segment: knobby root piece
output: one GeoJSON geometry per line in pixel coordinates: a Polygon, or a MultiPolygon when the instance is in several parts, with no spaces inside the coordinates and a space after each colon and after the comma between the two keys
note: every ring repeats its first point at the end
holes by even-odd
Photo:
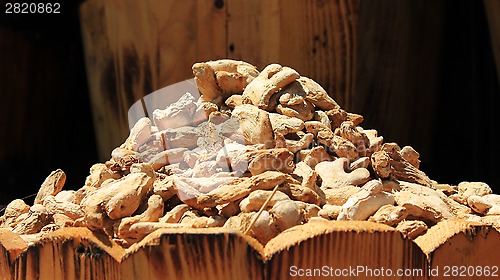
{"type": "Polygon", "coordinates": [[[269,197],[272,198],[267,202],[267,206],[263,210],[269,210],[278,202],[284,200],[290,200],[290,198],[284,193],[280,191],[276,191],[272,197],[271,195],[274,191],[264,190],[256,190],[250,194],[239,203],[239,206],[242,212],[251,212],[258,211],[262,207],[269,197]]]}
{"type": "Polygon", "coordinates": [[[452,213],[449,207],[441,198],[437,191],[418,184],[400,181],[401,191],[395,192],[394,195],[397,206],[398,205],[406,208],[410,216],[424,220],[434,224],[444,219],[453,219],[456,217],[452,213]]]}
{"type": "Polygon", "coordinates": [[[36,198],[35,196],[34,204],[42,204],[45,197],[50,195],[54,196],[61,191],[64,186],[66,179],[66,175],[61,169],[57,169],[50,174],[45,180],[42,184],[38,192],[36,198]]]}
{"type": "Polygon", "coordinates": [[[294,70],[288,67],[283,67],[278,64],[270,64],[262,70],[262,72],[254,79],[249,83],[243,92],[243,98],[247,98],[256,106],[262,109],[268,109],[270,97],[275,93],[300,77],[300,75],[294,70]]]}
{"type": "Polygon", "coordinates": [[[293,140],[285,139],[285,143],[286,147],[290,152],[295,153],[305,149],[309,147],[314,139],[314,138],[313,134],[309,133],[305,133],[299,140],[293,140]]]}
{"type": "Polygon", "coordinates": [[[428,228],[426,224],[422,221],[414,220],[410,220],[412,221],[403,221],[398,224],[396,228],[399,231],[405,236],[411,239],[415,239],[416,238],[427,231],[428,228]]]}
{"type": "Polygon", "coordinates": [[[23,200],[19,199],[15,199],[7,205],[4,211],[4,216],[3,214],[2,219],[3,223],[0,226],[3,227],[13,227],[15,222],[20,215],[21,217],[21,215],[29,212],[30,208],[23,200]]]}
{"type": "Polygon", "coordinates": [[[285,173],[290,173],[294,171],[295,165],[293,161],[295,155],[286,148],[280,148],[278,149],[272,149],[260,150],[248,152],[244,155],[248,160],[249,163],[248,168],[252,175],[257,175],[262,173],[266,171],[279,171],[285,173]]]}
{"type": "Polygon", "coordinates": [[[264,144],[267,148],[272,148],[273,144],[274,137],[271,124],[269,117],[269,113],[256,107],[256,106],[245,104],[235,108],[232,113],[232,116],[239,120],[240,124],[241,131],[247,145],[258,144],[264,144]]]}
{"type": "Polygon", "coordinates": [[[457,189],[458,193],[452,195],[449,197],[456,201],[463,204],[467,204],[467,201],[468,197],[473,196],[471,195],[482,196],[487,195],[492,193],[492,189],[485,183],[481,182],[462,182],[458,184],[457,189]]]}
{"type": "Polygon", "coordinates": [[[306,154],[303,160],[304,162],[312,168],[315,168],[318,163],[323,162],[329,162],[335,160],[335,158],[329,155],[326,151],[322,146],[318,146],[311,149],[310,151],[306,152],[306,154]]]}
{"type": "Polygon", "coordinates": [[[282,135],[286,135],[290,133],[294,133],[300,131],[304,128],[304,123],[301,119],[294,117],[290,117],[283,115],[275,113],[269,113],[269,117],[272,128],[275,134],[276,133],[281,133],[282,135]]]}
{"type": "Polygon", "coordinates": [[[346,186],[351,185],[356,186],[361,185],[367,182],[370,178],[370,172],[365,168],[357,168],[351,172],[347,172],[349,165],[349,160],[346,158],[340,158],[332,162],[321,162],[316,165],[315,170],[318,174],[322,180],[322,188],[337,188],[346,186]]]}
{"type": "Polygon", "coordinates": [[[293,226],[298,225],[302,223],[303,219],[299,206],[294,201],[290,200],[284,200],[284,201],[277,202],[269,212],[274,218],[273,224],[275,225],[279,231],[283,231],[293,226]]]}
{"type": "Polygon", "coordinates": [[[385,224],[391,226],[395,225],[406,219],[408,215],[408,211],[404,207],[391,205],[384,205],[372,216],[369,219],[369,221],[385,224]]]}
{"type": "Polygon", "coordinates": [[[402,157],[399,146],[394,143],[386,143],[381,146],[381,151],[373,153],[371,157],[373,168],[378,177],[385,179],[391,177],[392,177],[398,180],[421,184],[433,189],[432,183],[425,173],[415,167],[402,157]]]}
{"type": "Polygon", "coordinates": [[[63,214],[73,220],[75,220],[79,218],[84,216],[84,213],[80,205],[78,204],[73,203],[69,202],[57,202],[54,196],[47,196],[45,199],[43,204],[46,209],[46,210],[50,215],[59,214],[63,214]]]}
{"type": "Polygon", "coordinates": [[[283,183],[287,175],[276,171],[267,171],[261,174],[242,180],[243,181],[235,180],[229,184],[223,185],[216,189],[206,194],[201,194],[198,196],[183,202],[197,209],[210,208],[243,198],[255,190],[267,190],[283,183]]]}
{"type": "Polygon", "coordinates": [[[338,216],[342,210],[342,206],[336,205],[325,204],[322,209],[318,212],[318,215],[326,219],[331,220],[336,220],[338,216]]]}
{"type": "Polygon", "coordinates": [[[21,235],[24,234],[34,234],[39,232],[43,227],[51,222],[51,217],[44,206],[40,204],[34,204],[30,209],[25,218],[21,221],[13,228],[13,232],[21,235]]]}
{"type": "Polygon", "coordinates": [[[361,188],[360,187],[352,186],[343,186],[345,187],[334,188],[328,189],[330,188],[322,189],[325,194],[326,203],[331,204],[329,205],[341,206],[345,203],[346,203],[349,198],[361,190],[361,188]]]}
{"type": "Polygon", "coordinates": [[[372,180],[365,184],[361,189],[361,190],[349,198],[347,202],[342,206],[342,210],[336,220],[365,220],[375,213],[378,209],[384,205],[390,205],[394,204],[394,196],[391,194],[383,192],[381,182],[377,180],[372,180]]]}
{"type": "Polygon", "coordinates": [[[131,239],[140,237],[130,231],[131,226],[136,223],[141,222],[154,222],[158,221],[163,214],[164,205],[162,197],[158,195],[153,195],[148,198],[147,205],[147,209],[142,213],[138,215],[121,219],[120,223],[119,223],[116,235],[120,238],[131,239]]]}
{"type": "Polygon", "coordinates": [[[305,99],[312,103],[317,107],[322,110],[330,110],[336,108],[340,108],[340,107],[317,82],[309,78],[302,76],[298,80],[305,89],[306,94],[305,99]]]}

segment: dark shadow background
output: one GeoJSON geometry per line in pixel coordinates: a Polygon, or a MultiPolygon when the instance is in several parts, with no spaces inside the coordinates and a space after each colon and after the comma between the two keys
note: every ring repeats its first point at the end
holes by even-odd
{"type": "MultiPolygon", "coordinates": [[[[97,156],[90,103],[86,79],[78,12],[79,0],[64,4],[60,15],[5,15],[4,10],[6,1],[0,1],[2,9],[0,16],[0,179],[0,204],[5,204],[14,199],[36,193],[44,178],[53,170],[61,167],[67,174],[66,189],[76,189],[82,186],[91,165],[97,161],[97,156]]],[[[498,111],[500,91],[490,40],[488,25],[482,1],[449,1],[443,1],[446,12],[442,19],[444,28],[437,75],[439,89],[436,93],[437,106],[433,111],[435,127],[432,139],[433,148],[431,153],[426,155],[421,167],[432,179],[445,183],[456,184],[462,181],[483,181],[489,184],[496,193],[500,193],[500,184],[497,141],[495,135],[500,119],[498,111]]],[[[388,141],[399,142],[398,128],[387,134],[379,131],[388,141]]],[[[382,124],[371,121],[367,118],[364,127],[377,128],[382,124]]],[[[409,143],[419,150],[419,143],[409,143]]],[[[418,51],[418,45],[413,47],[418,51]]]]}

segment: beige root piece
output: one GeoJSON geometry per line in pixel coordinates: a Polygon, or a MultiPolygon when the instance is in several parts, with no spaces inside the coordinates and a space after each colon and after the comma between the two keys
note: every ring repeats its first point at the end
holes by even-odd
{"type": "Polygon", "coordinates": [[[359,130],[367,136],[369,141],[369,144],[367,152],[367,156],[371,156],[374,152],[379,151],[379,150],[383,143],[383,138],[382,136],[378,136],[378,132],[374,129],[364,129],[358,126],[357,129],[359,130]]]}
{"type": "Polygon", "coordinates": [[[294,170],[293,174],[301,178],[302,182],[302,187],[304,188],[308,188],[315,192],[320,198],[320,203],[323,204],[325,200],[325,195],[322,189],[318,187],[316,183],[318,174],[308,165],[304,162],[299,162],[296,166],[295,170],[294,170]]]}
{"type": "Polygon", "coordinates": [[[17,218],[23,214],[28,213],[30,209],[30,206],[25,203],[22,199],[15,199],[7,205],[4,211],[4,215],[2,217],[2,223],[0,223],[1,228],[2,227],[12,227],[17,219],[17,218]]]}
{"type": "Polygon", "coordinates": [[[279,202],[275,204],[269,212],[274,219],[274,223],[279,231],[283,231],[293,226],[298,225],[302,223],[303,219],[299,206],[294,201],[290,200],[285,200],[279,202]]]}
{"type": "Polygon", "coordinates": [[[162,197],[158,195],[153,195],[148,198],[147,209],[141,214],[130,217],[123,218],[120,222],[118,227],[117,234],[119,238],[136,238],[139,236],[134,236],[130,231],[130,227],[134,224],[140,222],[154,222],[158,221],[163,214],[163,210],[164,206],[162,197]]]}
{"type": "Polygon", "coordinates": [[[321,122],[317,121],[307,121],[303,123],[306,130],[309,133],[311,133],[315,136],[313,137],[317,137],[319,132],[324,132],[322,133],[329,136],[327,137],[333,137],[334,135],[332,131],[326,125],[321,122]]]}
{"type": "Polygon", "coordinates": [[[262,109],[267,109],[269,105],[269,98],[275,93],[300,77],[300,75],[294,70],[288,67],[283,67],[278,64],[270,64],[262,70],[260,74],[248,84],[243,92],[243,98],[247,98],[256,106],[262,109]]]}
{"type": "Polygon", "coordinates": [[[349,168],[350,171],[360,168],[368,168],[371,162],[369,157],[362,157],[350,163],[349,168]]]}
{"type": "Polygon", "coordinates": [[[269,113],[256,107],[256,106],[245,104],[235,108],[232,112],[232,116],[238,119],[240,123],[240,127],[245,140],[246,144],[250,145],[255,144],[265,144],[265,147],[272,148],[273,144],[274,136],[272,129],[271,123],[269,117],[269,113]]]}
{"type": "Polygon", "coordinates": [[[171,128],[175,128],[185,126],[192,124],[194,119],[193,117],[198,107],[195,99],[188,91],[176,101],[163,110],[157,109],[153,111],[153,121],[155,125],[159,131],[165,130],[171,128]]]}
{"type": "Polygon", "coordinates": [[[114,166],[110,168],[116,171],[128,171],[131,165],[138,162],[140,160],[138,159],[139,155],[134,151],[133,151],[118,147],[113,150],[111,154],[112,158],[110,162],[114,163],[114,166]],[[116,170],[115,168],[116,165],[116,170]]]}
{"type": "Polygon", "coordinates": [[[323,162],[328,162],[334,160],[335,158],[329,155],[326,151],[323,146],[313,147],[310,151],[306,151],[306,154],[303,160],[304,162],[312,168],[315,168],[318,163],[323,162]]]}
{"type": "Polygon", "coordinates": [[[251,222],[256,214],[256,212],[244,213],[246,212],[242,212],[238,214],[238,215],[230,217],[225,223],[223,227],[225,228],[229,228],[241,231],[241,232],[245,232],[247,228],[249,228],[251,222]]]}
{"type": "Polygon", "coordinates": [[[403,158],[416,168],[419,169],[420,165],[420,161],[419,159],[420,155],[413,147],[409,146],[406,146],[402,148],[400,152],[402,158],[403,158]]]}
{"type": "Polygon", "coordinates": [[[317,82],[309,78],[303,76],[298,79],[298,81],[305,89],[306,94],[305,99],[314,104],[314,105],[322,110],[330,110],[336,108],[340,108],[340,107],[317,82]]]}
{"type": "Polygon", "coordinates": [[[295,153],[301,150],[308,148],[311,144],[314,139],[314,135],[310,133],[306,133],[298,140],[293,140],[285,139],[285,143],[286,147],[290,152],[295,153]]]}
{"type": "Polygon", "coordinates": [[[85,213],[84,220],[88,227],[92,229],[100,229],[104,228],[106,221],[106,217],[116,219],[132,215],[138,208],[142,199],[150,190],[153,184],[153,179],[144,173],[132,173],[125,177],[100,188],[87,195],[81,203],[83,209],[85,213]]]}
{"type": "Polygon", "coordinates": [[[179,204],[166,213],[164,216],[159,219],[159,222],[164,223],[178,223],[183,215],[191,208],[188,205],[184,204],[179,204]]]}
{"type": "Polygon", "coordinates": [[[249,234],[257,239],[260,243],[265,245],[268,241],[275,237],[279,234],[279,230],[277,228],[274,224],[273,218],[269,212],[264,210],[257,219],[248,233],[249,234]]]}
{"type": "Polygon", "coordinates": [[[353,160],[357,159],[359,156],[356,146],[348,140],[342,137],[335,135],[330,134],[330,132],[324,131],[319,131],[317,137],[318,141],[334,152],[338,157],[349,158],[347,159],[353,160]]]}
{"type": "Polygon", "coordinates": [[[302,121],[306,121],[311,120],[314,116],[314,105],[306,100],[305,100],[301,102],[301,103],[293,105],[285,106],[287,105],[278,104],[276,107],[276,111],[281,114],[290,117],[301,119],[302,121]]]}
{"type": "Polygon", "coordinates": [[[211,101],[221,97],[225,97],[234,93],[241,94],[245,88],[259,73],[256,67],[246,62],[226,59],[213,61],[194,64],[192,68],[195,77],[195,81],[204,101],[211,101]]]}
{"type": "Polygon", "coordinates": [[[71,227],[74,226],[74,220],[67,216],[63,214],[54,214],[52,217],[55,225],[59,228],[67,227],[71,227]]]}
{"type": "Polygon", "coordinates": [[[345,203],[346,203],[349,198],[361,190],[361,188],[354,186],[345,186],[343,187],[327,189],[322,189],[325,194],[325,198],[327,203],[331,205],[341,206],[345,203]]]}
{"type": "Polygon", "coordinates": [[[284,173],[290,173],[294,171],[295,165],[293,161],[294,154],[285,148],[281,148],[277,149],[272,149],[260,150],[248,152],[244,155],[247,159],[249,163],[248,168],[252,175],[257,175],[262,173],[266,171],[280,171],[284,173]]]}
{"type": "Polygon", "coordinates": [[[391,194],[383,192],[381,182],[377,180],[371,180],[364,185],[361,190],[352,196],[342,205],[342,209],[337,218],[337,220],[365,220],[375,213],[378,209],[384,205],[390,205],[394,204],[394,196],[391,194]]]}
{"type": "Polygon", "coordinates": [[[75,220],[79,218],[84,216],[84,213],[80,205],[78,204],[73,203],[64,201],[65,202],[57,202],[54,196],[47,196],[44,200],[43,204],[49,214],[53,215],[54,214],[63,214],[73,220],[75,220]]]}
{"type": "Polygon", "coordinates": [[[295,201],[300,210],[300,212],[303,218],[303,222],[306,223],[311,219],[315,217],[318,217],[319,212],[321,209],[318,205],[310,203],[299,201],[295,201]]]}
{"type": "Polygon", "coordinates": [[[158,170],[162,167],[171,164],[180,163],[184,161],[184,153],[189,149],[185,148],[173,148],[175,149],[171,149],[163,151],[154,156],[148,163],[152,166],[153,170],[157,171],[158,170]]]}
{"type": "MultiPolygon", "coordinates": [[[[250,194],[239,203],[239,206],[242,212],[250,212],[259,211],[259,210],[267,199],[268,199],[274,191],[266,190],[256,190],[250,194]]],[[[270,209],[278,202],[284,200],[290,200],[290,198],[284,193],[280,191],[276,191],[267,204],[266,210],[270,209]]]]}
{"type": "Polygon", "coordinates": [[[64,190],[60,192],[54,197],[56,202],[68,202],[78,204],[76,203],[75,203],[77,198],[76,195],[76,191],[72,190],[64,190]]]}
{"type": "Polygon", "coordinates": [[[449,207],[441,198],[438,192],[425,186],[407,182],[400,181],[401,190],[394,193],[396,204],[406,208],[410,216],[425,220],[432,223],[436,223],[444,219],[454,219],[455,217],[452,213],[449,207]]]}
{"type": "Polygon", "coordinates": [[[61,191],[64,186],[66,179],[66,175],[61,169],[57,169],[50,174],[45,180],[42,184],[34,200],[34,204],[43,204],[44,198],[50,195],[54,196],[61,191]]]}
{"type": "Polygon", "coordinates": [[[467,200],[467,204],[477,213],[490,216],[495,215],[500,215],[500,195],[489,194],[484,196],[473,195],[469,196],[467,200]]]}
{"type": "Polygon", "coordinates": [[[331,123],[329,118],[324,111],[318,110],[317,109],[314,113],[313,120],[321,123],[327,127],[327,128],[331,130],[331,123]]]}
{"type": "Polygon", "coordinates": [[[367,151],[370,146],[370,142],[368,137],[364,133],[357,130],[352,121],[343,121],[340,127],[335,130],[335,134],[340,136],[345,139],[349,140],[356,148],[360,157],[365,157],[368,153],[367,151]]]}
{"type": "Polygon", "coordinates": [[[239,205],[241,201],[237,200],[235,201],[229,202],[229,203],[217,206],[217,208],[219,211],[219,215],[226,218],[237,215],[241,212],[242,212],[239,205]]]}
{"type": "Polygon", "coordinates": [[[349,113],[344,110],[340,108],[334,108],[325,112],[329,117],[331,122],[331,126],[333,130],[334,129],[340,127],[341,123],[345,121],[352,121],[355,126],[358,126],[363,120],[363,116],[357,114],[351,113],[349,113]]]}
{"type": "Polygon", "coordinates": [[[384,143],[382,146],[380,151],[373,153],[371,157],[373,169],[378,176],[383,179],[393,177],[399,180],[420,184],[432,188],[432,183],[425,173],[415,167],[402,157],[399,146],[395,143],[384,143]]]}
{"type": "Polygon", "coordinates": [[[294,133],[300,131],[304,128],[304,123],[301,119],[293,117],[290,117],[283,115],[275,113],[269,113],[269,117],[272,128],[275,133],[281,133],[282,135],[286,135],[290,133],[294,133]]]}
{"type": "Polygon", "coordinates": [[[216,156],[216,160],[219,166],[226,166],[229,170],[229,166],[233,171],[238,171],[244,173],[248,168],[248,158],[244,155],[250,151],[256,151],[253,147],[237,143],[229,143],[222,147],[219,151],[216,156]]]}
{"type": "Polygon", "coordinates": [[[181,224],[183,224],[189,227],[196,228],[201,228],[218,227],[222,227],[225,223],[227,219],[223,217],[215,215],[216,216],[204,217],[206,216],[194,217],[188,220],[182,220],[181,218],[181,224]]]}
{"type": "Polygon", "coordinates": [[[342,210],[342,206],[336,205],[325,204],[321,210],[318,213],[319,216],[329,220],[335,220],[339,217],[338,216],[342,210]]]}
{"type": "Polygon", "coordinates": [[[132,151],[138,151],[139,147],[148,141],[152,134],[152,125],[151,120],[147,117],[143,117],[138,120],[130,131],[128,138],[125,141],[120,147],[121,148],[126,149],[132,151]]]}
{"type": "Polygon", "coordinates": [[[130,169],[130,173],[145,173],[150,177],[155,179],[156,177],[155,171],[150,163],[135,163],[131,165],[130,169]]]}
{"type": "Polygon", "coordinates": [[[43,227],[51,222],[51,217],[44,206],[40,204],[34,204],[30,209],[25,218],[21,221],[13,228],[13,232],[21,235],[24,234],[34,234],[40,231],[43,227]]]}
{"type": "Polygon", "coordinates": [[[101,163],[97,163],[99,164],[94,164],[90,169],[90,175],[86,178],[85,185],[97,188],[99,188],[103,182],[109,179],[118,179],[122,176],[117,172],[115,172],[109,169],[108,169],[106,165],[101,163]]]}
{"type": "MultiPolygon", "coordinates": [[[[286,175],[280,172],[274,171],[267,171],[261,174],[242,180],[235,180],[229,184],[223,185],[216,189],[206,194],[201,194],[182,200],[187,204],[197,209],[210,208],[243,198],[255,190],[265,190],[273,188],[277,185],[281,184],[285,181],[286,175]]],[[[181,201],[183,198],[180,195],[181,201]]]]}
{"type": "Polygon", "coordinates": [[[487,195],[492,193],[492,189],[486,183],[480,182],[462,182],[458,184],[457,189],[458,193],[452,195],[449,197],[456,201],[463,204],[467,204],[467,198],[473,195],[478,196],[482,196],[487,195]]]}
{"type": "Polygon", "coordinates": [[[384,205],[372,216],[367,220],[370,221],[385,224],[391,226],[395,225],[406,219],[408,215],[408,211],[404,207],[391,205],[384,205]]]}
{"type": "Polygon", "coordinates": [[[318,205],[323,205],[325,202],[325,197],[323,191],[316,192],[316,188],[305,187],[301,182],[295,179],[291,176],[287,176],[285,181],[283,185],[279,186],[279,190],[288,195],[291,199],[318,205]]]}
{"type": "Polygon", "coordinates": [[[138,222],[136,223],[131,225],[128,234],[135,237],[134,240],[139,240],[153,232],[159,229],[170,228],[182,228],[186,227],[186,225],[174,223],[149,222],[138,222]]]}
{"type": "Polygon", "coordinates": [[[243,104],[243,97],[239,94],[236,94],[232,95],[226,99],[225,103],[230,109],[234,109],[234,108],[243,104]]]}
{"type": "Polygon", "coordinates": [[[426,224],[422,221],[414,220],[410,220],[412,221],[403,221],[398,224],[396,228],[399,231],[405,236],[411,239],[414,239],[427,231],[428,228],[426,224]]]}
{"type": "Polygon", "coordinates": [[[222,185],[226,184],[230,184],[237,178],[233,177],[216,177],[194,178],[186,178],[175,176],[170,177],[174,177],[177,182],[181,181],[187,184],[191,187],[202,193],[207,193],[217,188],[222,185]]]}
{"type": "Polygon", "coordinates": [[[156,179],[153,183],[153,193],[162,197],[163,201],[166,201],[173,197],[176,194],[175,191],[174,183],[172,179],[173,178],[167,177],[163,179],[156,179]]]}
{"type": "Polygon", "coordinates": [[[337,188],[346,186],[351,185],[355,186],[363,184],[367,182],[370,178],[370,172],[365,168],[357,168],[351,172],[347,172],[349,165],[349,160],[346,158],[340,158],[332,162],[321,162],[316,165],[315,170],[318,174],[322,180],[322,188],[337,188]]]}

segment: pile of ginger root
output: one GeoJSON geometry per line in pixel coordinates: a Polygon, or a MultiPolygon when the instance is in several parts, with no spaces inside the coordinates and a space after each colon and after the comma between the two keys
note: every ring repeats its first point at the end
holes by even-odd
{"type": "Polygon", "coordinates": [[[247,62],[225,59],[194,64],[192,68],[200,98],[188,92],[166,108],[155,110],[150,118],[144,117],[138,120],[124,143],[113,150],[109,162],[93,164],[82,188],[75,190],[63,190],[67,174],[58,169],[50,174],[40,188],[32,206],[19,199],[10,202],[0,220],[0,227],[10,229],[31,245],[51,232],[66,227],[83,227],[106,234],[124,247],[129,247],[157,229],[222,227],[238,230],[256,239],[264,245],[282,232],[298,225],[324,220],[372,221],[393,227],[409,238],[415,238],[442,220],[457,219],[498,226],[500,222],[500,195],[493,194],[490,186],[481,182],[463,182],[457,185],[440,184],[432,180],[420,169],[419,153],[409,146],[401,147],[394,143],[385,143],[375,130],[361,127],[363,116],[343,110],[317,82],[284,65],[270,64],[261,71],[247,62]]]}

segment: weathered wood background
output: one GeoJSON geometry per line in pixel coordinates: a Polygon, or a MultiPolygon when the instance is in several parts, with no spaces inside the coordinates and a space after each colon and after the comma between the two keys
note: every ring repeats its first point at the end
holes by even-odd
{"type": "Polygon", "coordinates": [[[499,60],[500,8],[496,0],[474,1],[461,0],[411,1],[384,0],[364,1],[334,0],[261,0],[111,1],[88,0],[65,5],[64,13],[58,17],[27,17],[0,15],[0,69],[1,93],[0,168],[2,177],[8,178],[7,186],[1,190],[2,204],[18,196],[35,192],[45,176],[52,170],[61,167],[68,172],[68,186],[79,187],[92,162],[107,159],[112,149],[124,140],[128,132],[127,111],[134,102],[155,90],[191,77],[191,65],[195,62],[226,57],[245,60],[261,68],[274,61],[295,68],[302,74],[319,81],[344,108],[365,115],[364,127],[375,128],[389,141],[414,146],[422,155],[422,167],[432,178],[442,182],[457,183],[463,180],[484,180],[499,192],[498,151],[494,135],[500,119],[497,107],[499,103],[499,60]]]}

